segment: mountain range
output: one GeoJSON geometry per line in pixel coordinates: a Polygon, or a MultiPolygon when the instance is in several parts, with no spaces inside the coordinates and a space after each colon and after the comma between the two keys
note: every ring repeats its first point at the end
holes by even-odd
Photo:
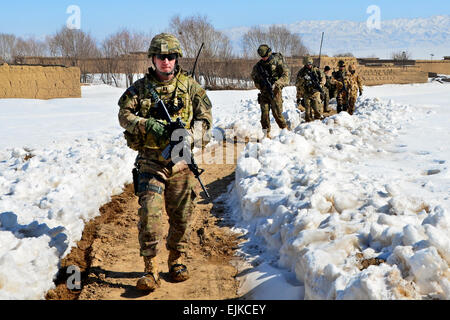
{"type": "MultiPolygon", "coordinates": [[[[369,57],[390,58],[393,52],[408,51],[413,59],[441,59],[445,56],[450,56],[450,15],[438,15],[426,18],[416,18],[408,19],[404,18],[381,21],[379,29],[369,27],[367,22],[359,22],[339,20],[329,21],[301,21],[289,24],[277,24],[285,27],[291,32],[300,36],[303,42],[312,54],[319,54],[322,31],[324,33],[324,39],[322,53],[331,56],[336,54],[349,52],[358,57],[369,57]]],[[[242,37],[251,27],[236,27],[222,30],[230,39],[236,52],[240,52],[242,37]]],[[[270,25],[259,25],[264,29],[270,25]]]]}

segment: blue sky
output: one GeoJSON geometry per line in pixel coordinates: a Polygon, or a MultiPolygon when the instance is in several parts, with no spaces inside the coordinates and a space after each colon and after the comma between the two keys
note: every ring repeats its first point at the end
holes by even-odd
{"type": "Polygon", "coordinates": [[[210,21],[217,29],[264,24],[291,23],[303,20],[339,20],[366,21],[369,15],[366,11],[370,5],[376,5],[381,8],[381,20],[388,20],[396,18],[404,18],[427,17],[435,15],[450,15],[450,1],[434,0],[413,0],[383,1],[369,0],[325,1],[317,0],[313,1],[275,0],[226,0],[222,1],[212,0],[183,1],[175,0],[136,0],[132,1],[80,0],[59,1],[41,0],[37,1],[24,0],[15,2],[9,1],[2,2],[0,13],[0,33],[12,33],[19,36],[33,36],[40,37],[54,33],[65,24],[70,15],[65,12],[70,5],[77,5],[81,10],[81,29],[100,39],[124,27],[138,31],[149,31],[154,34],[165,30],[171,17],[177,14],[184,17],[196,14],[206,15],[210,21]]]}

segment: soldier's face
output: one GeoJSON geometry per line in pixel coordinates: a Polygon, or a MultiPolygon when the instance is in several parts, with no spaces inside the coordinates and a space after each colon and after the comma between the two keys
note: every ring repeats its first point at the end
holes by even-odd
{"type": "Polygon", "coordinates": [[[176,64],[176,59],[172,59],[170,58],[174,58],[169,55],[156,55],[155,54],[154,59],[155,66],[157,70],[163,73],[169,73],[173,72],[174,69],[176,64]]]}

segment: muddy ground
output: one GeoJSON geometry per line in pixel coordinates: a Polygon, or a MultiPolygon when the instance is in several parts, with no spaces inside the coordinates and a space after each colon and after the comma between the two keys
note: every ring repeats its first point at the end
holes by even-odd
{"type": "MultiPolygon", "coordinates": [[[[234,266],[237,258],[234,254],[239,242],[239,235],[232,232],[223,219],[225,204],[216,198],[226,193],[229,185],[234,181],[235,161],[238,147],[243,148],[243,144],[235,144],[235,153],[231,164],[200,164],[205,171],[201,177],[212,199],[208,201],[200,186],[197,187],[198,200],[195,210],[195,220],[190,242],[191,248],[188,261],[191,278],[182,283],[172,283],[168,277],[167,262],[168,252],[165,247],[165,239],[160,245],[159,264],[161,287],[150,294],[141,292],[135,288],[136,281],[143,275],[144,266],[143,259],[139,255],[138,228],[138,201],[132,185],[126,185],[123,194],[113,197],[111,201],[100,209],[101,215],[86,224],[82,238],[67,257],[62,261],[56,288],[45,295],[48,300],[116,300],[127,299],[164,300],[233,299],[238,298],[238,290],[239,284],[236,278],[237,270],[234,266]],[[67,279],[73,273],[67,273],[66,268],[72,265],[78,266],[82,273],[82,288],[78,290],[68,290],[66,283],[67,279]]],[[[165,234],[167,234],[168,222],[165,218],[165,234]]]]}

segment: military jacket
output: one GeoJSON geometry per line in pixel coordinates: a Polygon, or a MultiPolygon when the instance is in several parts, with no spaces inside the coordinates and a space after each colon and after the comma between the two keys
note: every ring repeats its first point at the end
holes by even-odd
{"type": "Polygon", "coordinates": [[[334,86],[332,82],[332,78],[331,74],[329,77],[329,75],[325,75],[325,84],[324,86],[330,90],[333,90],[334,86]]]}
{"type": "Polygon", "coordinates": [[[310,71],[306,66],[302,67],[297,74],[296,81],[297,97],[302,97],[305,95],[310,95],[321,91],[316,87],[314,85],[312,79],[314,76],[318,84],[322,87],[325,83],[325,76],[317,67],[313,66],[310,71]]]}
{"type": "Polygon", "coordinates": [[[212,114],[211,109],[212,105],[204,89],[191,77],[184,71],[177,67],[174,78],[167,82],[161,82],[157,77],[154,69],[150,68],[145,77],[136,81],[131,87],[127,89],[118,102],[120,108],[118,117],[120,125],[125,129],[124,133],[129,147],[142,153],[153,154],[154,158],[161,160],[161,152],[167,145],[160,145],[151,135],[145,132],[145,126],[146,122],[149,118],[153,118],[165,125],[167,124],[153,100],[149,90],[149,86],[153,86],[159,97],[165,104],[173,121],[180,117],[187,129],[191,129],[195,121],[202,121],[204,130],[210,130],[212,123],[212,114]]]}
{"type": "Polygon", "coordinates": [[[346,94],[350,96],[355,95],[355,83],[351,74],[351,73],[347,72],[343,72],[337,71],[338,72],[333,72],[333,77],[331,80],[332,84],[335,84],[338,91],[337,93],[338,95],[343,94],[346,90],[346,94]]]}
{"type": "Polygon", "coordinates": [[[256,87],[262,91],[266,91],[265,90],[262,79],[262,75],[258,71],[258,66],[260,66],[266,71],[269,76],[269,81],[271,85],[275,84],[280,90],[284,87],[289,85],[290,79],[290,71],[288,66],[282,54],[280,53],[272,53],[268,60],[265,61],[261,59],[253,68],[251,75],[256,87]]]}
{"type": "Polygon", "coordinates": [[[363,83],[361,77],[357,74],[356,73],[351,75],[353,82],[354,89],[355,93],[357,93],[359,89],[360,94],[361,93],[363,92],[363,83]]]}

